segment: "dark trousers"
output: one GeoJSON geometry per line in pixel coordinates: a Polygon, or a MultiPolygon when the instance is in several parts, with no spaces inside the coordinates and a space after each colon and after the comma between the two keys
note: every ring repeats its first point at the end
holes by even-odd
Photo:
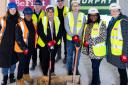
{"type": "Polygon", "coordinates": [[[91,59],[92,65],[92,85],[100,85],[100,81],[99,68],[100,64],[102,59],[91,59]]]}
{"type": "Polygon", "coordinates": [[[118,67],[118,71],[120,76],[120,85],[127,85],[128,83],[127,73],[126,69],[119,69],[118,67]]]}
{"type": "Polygon", "coordinates": [[[33,53],[32,54],[32,63],[33,65],[37,65],[37,48],[35,48],[33,53]]]}
{"type": "Polygon", "coordinates": [[[55,54],[56,56],[58,46],[55,46],[54,50],[50,51],[52,50],[48,50],[50,49],[46,46],[45,47],[41,47],[40,50],[40,55],[39,53],[40,59],[40,63],[42,71],[44,75],[47,75],[49,67],[50,54],[51,52],[51,65],[52,63],[51,68],[51,73],[54,72],[55,62],[55,54]]]}
{"type": "MultiPolygon", "coordinates": [[[[64,32],[62,36],[64,43],[64,51],[65,59],[67,57],[67,53],[66,44],[66,32],[64,32]]],[[[57,53],[57,59],[61,59],[61,45],[59,45],[57,53]]]]}
{"type": "Polygon", "coordinates": [[[20,80],[23,76],[23,74],[29,74],[29,66],[31,55],[32,54],[25,55],[21,53],[16,54],[18,55],[18,59],[19,63],[18,68],[17,79],[20,80]]]}

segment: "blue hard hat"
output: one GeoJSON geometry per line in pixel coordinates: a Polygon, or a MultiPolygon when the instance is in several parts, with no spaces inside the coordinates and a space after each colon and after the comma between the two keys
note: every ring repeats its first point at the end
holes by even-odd
{"type": "Polygon", "coordinates": [[[40,0],[36,0],[34,3],[34,5],[42,5],[42,2],[40,0]]]}
{"type": "Polygon", "coordinates": [[[8,3],[8,9],[14,8],[18,8],[17,7],[16,3],[12,2],[8,3]]]}
{"type": "Polygon", "coordinates": [[[33,10],[29,7],[25,7],[23,11],[23,14],[32,15],[33,14],[33,10]]]}

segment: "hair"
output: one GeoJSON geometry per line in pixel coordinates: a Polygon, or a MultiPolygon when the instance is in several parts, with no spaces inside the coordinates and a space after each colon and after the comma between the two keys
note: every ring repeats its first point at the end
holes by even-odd
{"type": "MultiPolygon", "coordinates": [[[[7,18],[10,14],[9,9],[8,9],[4,18],[4,19],[8,19],[7,18]]],[[[20,15],[18,9],[16,7],[16,11],[15,16],[20,17],[20,15]]]]}
{"type": "MultiPolygon", "coordinates": [[[[87,24],[92,23],[92,20],[90,18],[91,14],[88,14],[88,17],[87,24]]],[[[101,20],[100,15],[99,13],[95,13],[97,14],[97,19],[98,20],[94,21],[100,23],[100,18],[101,20]]]]}
{"type": "Polygon", "coordinates": [[[55,8],[51,7],[45,10],[48,12],[50,11],[48,10],[52,10],[54,13],[54,9],[55,8]]]}

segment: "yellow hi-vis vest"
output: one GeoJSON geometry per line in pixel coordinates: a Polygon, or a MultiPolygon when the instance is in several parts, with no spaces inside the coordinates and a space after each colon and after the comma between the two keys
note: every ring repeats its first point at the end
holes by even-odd
{"type": "MultiPolygon", "coordinates": [[[[47,30],[48,26],[47,28],[48,24],[48,17],[44,16],[42,19],[42,23],[44,28],[43,27],[45,35],[47,36],[47,30]]],[[[59,31],[60,22],[58,17],[54,17],[55,29],[56,37],[59,31]]],[[[39,46],[44,47],[45,45],[44,41],[40,38],[40,35],[37,42],[39,46]]],[[[59,45],[61,43],[60,39],[57,43],[59,45]]]]}
{"type": "Polygon", "coordinates": [[[36,24],[37,24],[44,15],[45,17],[45,12],[43,11],[42,10],[40,14],[38,19],[35,13],[34,15],[33,13],[32,18],[32,19],[35,25],[36,24]]]}
{"type": "MultiPolygon", "coordinates": [[[[96,44],[97,45],[92,46],[93,51],[96,56],[101,57],[106,55],[106,49],[105,40],[104,42],[96,44]]],[[[102,23],[105,23],[106,25],[105,21],[101,21],[99,24],[97,23],[94,24],[91,32],[91,37],[92,39],[100,36],[100,28],[102,23]]]]}
{"type": "MultiPolygon", "coordinates": [[[[83,23],[84,13],[79,12],[78,15],[76,27],[77,31],[77,35],[78,34],[81,28],[83,23]]],[[[69,12],[67,15],[69,22],[70,32],[73,33],[73,29],[75,25],[74,22],[74,17],[72,12],[69,12]]],[[[68,32],[66,36],[67,40],[72,40],[72,38],[69,34],[68,36],[68,32]]]]}
{"type": "MultiPolygon", "coordinates": [[[[29,31],[24,21],[23,19],[22,21],[17,24],[20,26],[23,36],[22,34],[24,42],[27,44],[28,43],[27,39],[28,41],[28,35],[29,31]]],[[[15,43],[14,48],[15,52],[21,53],[22,51],[23,53],[23,51],[18,44],[16,40],[15,43]]],[[[37,39],[36,35],[38,34],[35,34],[35,46],[36,48],[36,44],[37,39]]],[[[35,29],[38,29],[35,27],[37,26],[33,24],[35,29]]]]}
{"type": "Polygon", "coordinates": [[[111,32],[111,39],[110,37],[111,45],[111,53],[114,55],[118,56],[122,55],[123,39],[121,31],[121,27],[120,24],[121,20],[117,20],[111,32]]]}
{"type": "MultiPolygon", "coordinates": [[[[65,6],[64,5],[63,16],[65,17],[69,11],[69,8],[65,6]]],[[[54,8],[54,16],[58,17],[58,10],[56,5],[54,8]]]]}
{"type": "Polygon", "coordinates": [[[0,18],[0,24],[2,28],[1,27],[0,34],[0,45],[3,37],[3,34],[5,30],[6,26],[6,20],[5,20],[2,18],[4,17],[0,18]]]}

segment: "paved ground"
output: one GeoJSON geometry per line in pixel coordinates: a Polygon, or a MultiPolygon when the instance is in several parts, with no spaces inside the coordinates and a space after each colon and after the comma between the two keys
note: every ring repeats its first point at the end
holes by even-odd
{"type": "MultiPolygon", "coordinates": [[[[117,68],[111,65],[106,62],[106,59],[104,59],[101,64],[100,69],[100,75],[101,81],[101,85],[119,85],[119,74],[117,72],[117,68]]],[[[79,70],[80,70],[81,78],[82,85],[89,85],[89,84],[91,81],[91,70],[92,72],[91,67],[91,63],[89,58],[87,58],[89,57],[82,54],[80,61],[79,70]]],[[[62,63],[62,60],[60,60],[60,61],[56,63],[55,72],[57,75],[65,75],[67,74],[66,70],[66,66],[62,63]]],[[[34,77],[38,77],[38,76],[42,75],[40,69],[39,65],[37,66],[35,71],[30,71],[31,76],[34,78],[34,77]]],[[[2,79],[2,74],[0,72],[0,83],[2,79]]],[[[14,84],[7,84],[10,85],[16,85],[14,84]]],[[[128,73],[128,70],[127,71],[128,73]]]]}

